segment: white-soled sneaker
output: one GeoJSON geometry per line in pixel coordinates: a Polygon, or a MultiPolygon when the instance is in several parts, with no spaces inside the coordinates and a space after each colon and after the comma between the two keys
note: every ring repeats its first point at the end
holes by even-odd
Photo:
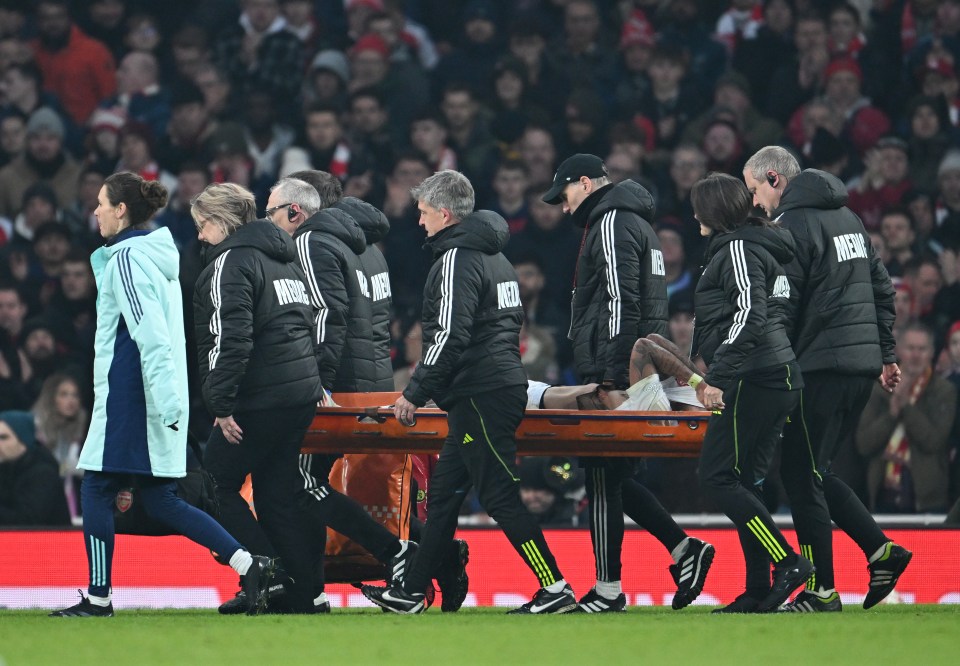
{"type": "Polygon", "coordinates": [[[578,608],[577,601],[572,589],[568,584],[559,592],[553,593],[542,587],[534,596],[530,602],[508,612],[508,614],[557,614],[573,612],[578,608]]]}

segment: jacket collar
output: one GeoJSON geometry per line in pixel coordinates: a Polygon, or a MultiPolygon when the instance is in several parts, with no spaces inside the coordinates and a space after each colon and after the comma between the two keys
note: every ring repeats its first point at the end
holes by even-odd
{"type": "Polygon", "coordinates": [[[131,238],[138,236],[148,235],[151,231],[143,229],[138,229],[130,227],[116,234],[105,242],[105,246],[111,246],[131,238]]]}
{"type": "Polygon", "coordinates": [[[575,224],[580,227],[584,227],[588,226],[592,212],[603,198],[603,197],[614,185],[611,183],[600,188],[588,195],[572,215],[572,219],[575,224]]]}

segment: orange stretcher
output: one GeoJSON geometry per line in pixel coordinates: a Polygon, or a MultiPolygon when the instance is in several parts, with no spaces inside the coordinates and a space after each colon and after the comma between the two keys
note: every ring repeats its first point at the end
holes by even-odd
{"type": "MultiPolygon", "coordinates": [[[[319,407],[302,446],[303,453],[345,453],[330,473],[331,487],[355,499],[379,522],[401,539],[409,538],[412,485],[411,454],[433,454],[439,452],[448,431],[446,413],[438,409],[418,409],[414,426],[404,426],[396,420],[387,405],[393,405],[400,392],[333,394],[337,407],[319,407]]],[[[519,455],[559,455],[693,457],[698,455],[710,416],[710,412],[659,412],[528,410],[517,432],[517,447],[519,455]]],[[[357,544],[330,530],[328,534],[325,562],[325,575],[328,582],[357,582],[383,579],[385,567],[357,544]]]]}
{"type": "MultiPolygon", "coordinates": [[[[657,457],[696,457],[699,453],[711,413],[706,411],[661,412],[539,410],[528,410],[517,432],[518,455],[586,455],[600,457],[634,456],[657,457]]],[[[446,412],[438,409],[422,408],[417,410],[415,425],[406,427],[394,418],[392,410],[383,406],[394,404],[400,393],[367,393],[333,394],[333,400],[340,406],[319,408],[306,435],[302,449],[303,453],[385,453],[438,453],[447,434],[446,412]]]]}

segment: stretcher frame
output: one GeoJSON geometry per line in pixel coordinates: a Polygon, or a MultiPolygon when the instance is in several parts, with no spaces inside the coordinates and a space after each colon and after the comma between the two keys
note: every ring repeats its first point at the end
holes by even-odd
{"type": "MultiPolygon", "coordinates": [[[[517,431],[517,455],[551,455],[605,457],[641,456],[646,457],[698,457],[711,413],[706,411],[658,412],[528,409],[517,431]]],[[[319,407],[301,447],[304,453],[439,453],[448,431],[445,411],[434,408],[417,409],[415,422],[411,427],[401,424],[387,405],[392,405],[401,393],[353,393],[332,395],[338,407],[319,407]]]]}
{"type": "MultiPolygon", "coordinates": [[[[517,431],[517,455],[552,455],[606,457],[642,456],[649,457],[697,457],[711,413],[704,411],[664,412],[539,410],[528,409],[517,431]]],[[[401,393],[334,393],[332,398],[338,407],[318,407],[301,449],[304,453],[411,454],[431,454],[439,452],[448,433],[446,412],[435,408],[417,409],[415,424],[404,426],[394,416],[391,407],[401,393]]],[[[361,582],[380,579],[386,574],[383,565],[370,555],[362,552],[343,555],[328,553],[325,559],[325,576],[328,582],[361,582]]]]}

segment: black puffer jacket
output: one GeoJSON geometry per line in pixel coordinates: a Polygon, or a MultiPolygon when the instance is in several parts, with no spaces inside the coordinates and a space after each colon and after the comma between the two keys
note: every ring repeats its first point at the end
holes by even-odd
{"type": "Polygon", "coordinates": [[[707,263],[695,293],[696,321],[694,347],[710,367],[705,380],[711,385],[727,389],[735,378],[745,379],[776,366],[784,366],[795,360],[784,326],[788,298],[791,290],[782,265],[793,259],[793,238],[781,228],[747,225],[732,232],[719,234],[711,238],[707,252],[707,263]]]}
{"type": "Polygon", "coordinates": [[[330,207],[313,215],[295,231],[294,237],[301,265],[306,275],[316,322],[316,341],[321,346],[317,362],[323,385],[335,391],[355,392],[371,389],[376,377],[376,356],[373,340],[370,285],[359,255],[367,248],[364,233],[352,216],[342,210],[330,207]]]}
{"type": "Polygon", "coordinates": [[[659,240],[648,221],[654,217],[655,205],[652,195],[639,184],[628,180],[620,184],[603,187],[589,196],[574,212],[574,223],[586,228],[584,242],[577,264],[570,334],[577,369],[584,381],[611,381],[623,389],[628,385],[629,359],[635,341],[652,333],[666,335],[668,314],[665,272],[659,240]]]}
{"type": "Polygon", "coordinates": [[[509,235],[507,224],[501,216],[490,211],[477,211],[468,216],[460,223],[442,230],[426,241],[435,258],[425,285],[422,315],[423,337],[423,356],[403,394],[413,404],[421,406],[431,397],[442,409],[448,409],[460,399],[510,386],[526,386],[528,380],[520,359],[519,333],[523,318],[516,275],[511,264],[501,253],[509,235]]]}
{"type": "Polygon", "coordinates": [[[390,224],[383,212],[365,201],[352,197],[345,197],[334,206],[346,212],[354,218],[364,233],[367,247],[360,255],[360,261],[366,274],[370,290],[372,339],[375,356],[375,374],[371,385],[366,378],[357,377],[359,391],[394,391],[392,359],[390,355],[391,347],[390,325],[392,313],[392,294],[388,266],[384,255],[376,244],[383,240],[389,232],[390,224]]]}
{"type": "Polygon", "coordinates": [[[874,250],[860,219],[846,207],[847,191],[840,179],[819,170],[807,169],[787,185],[775,214],[781,225],[792,233],[796,246],[796,259],[785,267],[792,286],[787,330],[803,372],[829,371],[852,375],[879,376],[883,363],[896,362],[895,345],[892,329],[895,318],[894,291],[888,273],[874,250]]]}
{"type": "Polygon", "coordinates": [[[70,516],[57,461],[49,451],[39,444],[28,448],[20,458],[0,463],[0,526],[61,526],[70,524],[70,516]]]}
{"type": "Polygon", "coordinates": [[[239,228],[229,237],[206,252],[207,264],[198,278],[194,293],[195,327],[199,357],[199,373],[203,396],[209,410],[216,418],[232,415],[237,411],[252,411],[317,402],[322,393],[312,340],[312,308],[294,244],[287,234],[268,221],[254,221],[239,228]]]}

